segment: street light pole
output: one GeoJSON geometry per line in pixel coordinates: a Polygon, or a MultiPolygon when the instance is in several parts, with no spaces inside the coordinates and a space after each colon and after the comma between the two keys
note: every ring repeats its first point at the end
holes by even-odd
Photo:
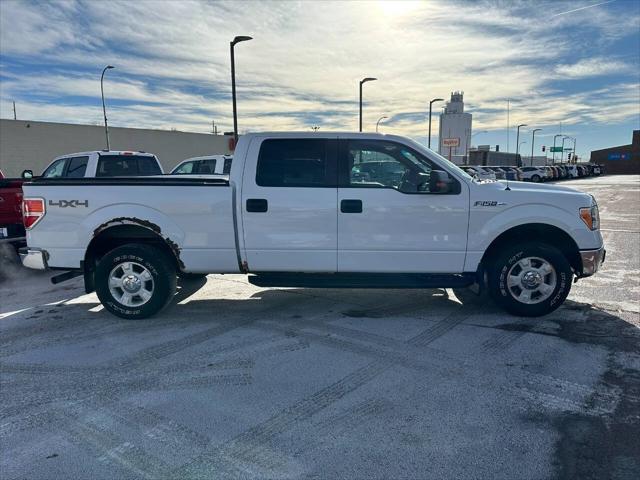
{"type": "Polygon", "coordinates": [[[434,99],[432,99],[429,103],[429,116],[428,137],[428,148],[431,148],[431,132],[432,112],[432,106],[434,102],[440,101],[444,101],[444,99],[438,98],[434,99]]]}
{"type": "Polygon", "coordinates": [[[532,132],[532,144],[531,151],[530,166],[533,166],[533,159],[535,140],[535,132],[543,130],[540,128],[536,129],[535,128],[532,132]]]}
{"type": "Polygon", "coordinates": [[[558,137],[562,137],[562,134],[556,134],[555,136],[554,134],[554,139],[553,150],[554,148],[552,159],[552,164],[555,165],[555,157],[556,151],[555,153],[556,143],[556,138],[558,137]]]}
{"type": "Polygon", "coordinates": [[[520,145],[525,144],[527,143],[526,139],[525,141],[519,142],[518,147],[518,149],[520,145]]]}
{"type": "Polygon", "coordinates": [[[110,150],[110,146],[108,128],[107,118],[106,113],[106,109],[104,96],[103,81],[106,70],[115,68],[111,65],[107,65],[102,71],[100,83],[101,87],[101,92],[103,111],[104,123],[105,127],[106,143],[106,148],[108,152],[110,150]]]}
{"type": "Polygon", "coordinates": [[[230,43],[231,72],[232,88],[233,119],[234,135],[234,149],[238,139],[237,117],[236,96],[235,71],[235,65],[234,48],[236,44],[245,41],[251,40],[253,37],[245,36],[236,36],[230,43]]]}
{"type": "Polygon", "coordinates": [[[577,163],[576,156],[576,137],[574,137],[573,140],[574,140],[573,153],[572,158],[573,156],[574,162],[575,163],[577,163]]]}
{"type": "Polygon", "coordinates": [[[374,81],[378,79],[376,78],[370,77],[366,77],[359,82],[359,131],[362,132],[363,119],[363,115],[362,111],[363,107],[363,99],[362,101],[363,93],[363,84],[370,81],[374,81]]]}
{"type": "Polygon", "coordinates": [[[389,118],[387,116],[383,116],[379,118],[376,123],[376,133],[378,133],[378,130],[380,122],[384,119],[385,119],[389,118]]]}
{"type": "Polygon", "coordinates": [[[516,144],[517,146],[516,151],[516,155],[518,155],[519,151],[519,131],[521,127],[526,126],[528,125],[526,124],[519,124],[517,127],[517,135],[516,144]]]}

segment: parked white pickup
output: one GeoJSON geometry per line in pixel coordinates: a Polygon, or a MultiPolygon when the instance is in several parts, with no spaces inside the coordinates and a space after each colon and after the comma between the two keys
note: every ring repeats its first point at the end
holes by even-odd
{"type": "Polygon", "coordinates": [[[174,294],[177,274],[250,273],[249,282],[262,286],[427,288],[468,286],[475,283],[484,288],[509,312],[536,317],[556,309],[568,295],[573,278],[593,275],[605,257],[596,201],[592,196],[564,187],[515,182],[489,182],[476,180],[437,154],[410,139],[386,134],[318,133],[260,133],[243,135],[238,143],[229,177],[171,175],[167,176],[123,179],[38,179],[24,185],[28,247],[22,251],[23,264],[30,267],[68,269],[84,275],[87,293],[95,288],[102,303],[111,312],[124,318],[143,318],[158,312],[174,294]]]}

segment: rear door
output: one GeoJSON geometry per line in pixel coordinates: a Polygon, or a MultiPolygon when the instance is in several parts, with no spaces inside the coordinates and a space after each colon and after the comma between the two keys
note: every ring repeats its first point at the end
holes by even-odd
{"type": "Polygon", "coordinates": [[[245,253],[250,270],[254,272],[281,271],[304,272],[335,272],[337,268],[337,143],[336,137],[302,138],[266,138],[255,137],[251,143],[244,168],[241,198],[242,204],[242,225],[245,253]]]}
{"type": "Polygon", "coordinates": [[[459,273],[463,271],[466,248],[469,207],[469,194],[467,185],[457,179],[451,194],[429,193],[430,171],[437,166],[424,155],[403,144],[387,140],[348,139],[340,141],[338,204],[338,272],[418,273],[422,272],[459,273]],[[381,167],[374,170],[368,167],[372,162],[381,167]],[[369,172],[362,176],[362,166],[369,172]]]}

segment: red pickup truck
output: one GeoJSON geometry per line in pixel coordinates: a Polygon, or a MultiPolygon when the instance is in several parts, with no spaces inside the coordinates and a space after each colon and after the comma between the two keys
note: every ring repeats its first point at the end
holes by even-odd
{"type": "Polygon", "coordinates": [[[19,243],[24,242],[25,232],[22,220],[22,200],[23,196],[22,189],[22,185],[25,179],[5,178],[0,170],[0,243],[19,243]]]}

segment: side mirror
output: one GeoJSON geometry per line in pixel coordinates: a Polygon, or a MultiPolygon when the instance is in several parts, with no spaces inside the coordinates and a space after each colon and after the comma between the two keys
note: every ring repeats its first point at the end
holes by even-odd
{"type": "Polygon", "coordinates": [[[21,178],[26,179],[32,179],[33,177],[33,171],[31,170],[23,170],[21,174],[21,178]]]}
{"type": "Polygon", "coordinates": [[[432,193],[449,193],[452,188],[453,180],[447,172],[439,170],[433,170],[430,172],[429,187],[429,191],[432,193]]]}

